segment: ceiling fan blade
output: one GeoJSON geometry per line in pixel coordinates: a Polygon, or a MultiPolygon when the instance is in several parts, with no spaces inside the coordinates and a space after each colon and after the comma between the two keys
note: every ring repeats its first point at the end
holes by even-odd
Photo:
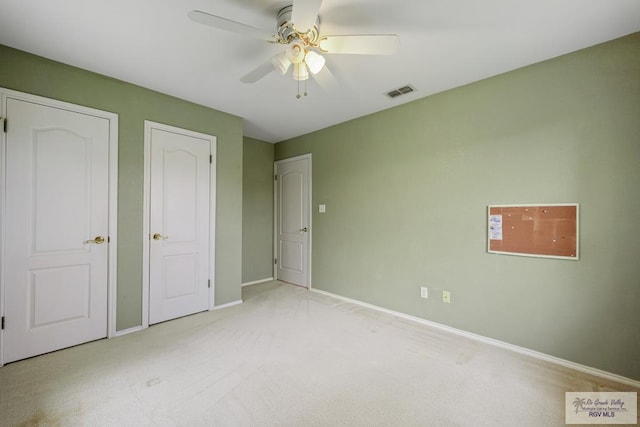
{"type": "Polygon", "coordinates": [[[347,54],[384,55],[389,55],[397,52],[399,45],[399,37],[394,34],[375,35],[335,35],[322,37],[319,46],[321,50],[328,53],[347,54]]]}
{"type": "Polygon", "coordinates": [[[338,81],[328,67],[325,65],[319,73],[315,74],[310,73],[313,78],[318,84],[324,92],[330,92],[338,88],[338,81]]]}
{"type": "Polygon", "coordinates": [[[270,73],[275,70],[271,59],[260,65],[256,68],[240,78],[240,81],[244,83],[254,83],[258,81],[270,73]]]}
{"type": "Polygon", "coordinates": [[[305,33],[315,25],[318,15],[322,0],[294,0],[291,19],[294,24],[296,29],[300,32],[305,33]]]}
{"type": "Polygon", "coordinates": [[[192,21],[209,26],[231,32],[241,34],[268,41],[274,42],[275,38],[273,34],[267,32],[254,27],[204,12],[197,10],[188,11],[188,16],[192,21]]]}

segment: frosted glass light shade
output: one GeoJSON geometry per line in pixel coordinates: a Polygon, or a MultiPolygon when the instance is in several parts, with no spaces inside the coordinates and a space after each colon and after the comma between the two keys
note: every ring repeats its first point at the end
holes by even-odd
{"type": "Polygon", "coordinates": [[[305,61],[309,69],[314,75],[321,71],[325,64],[325,58],[313,51],[306,52],[305,61]]]}
{"type": "Polygon", "coordinates": [[[307,80],[309,77],[309,73],[307,69],[307,66],[303,63],[299,63],[294,65],[293,78],[298,81],[303,80],[307,80]]]}
{"type": "Polygon", "coordinates": [[[286,56],[289,61],[294,64],[299,64],[304,60],[305,56],[305,47],[302,41],[298,40],[295,40],[289,44],[286,49],[286,56]]]}
{"type": "Polygon", "coordinates": [[[287,59],[287,55],[286,52],[282,52],[272,58],[272,62],[276,70],[277,70],[283,75],[285,75],[291,65],[291,62],[287,59]]]}

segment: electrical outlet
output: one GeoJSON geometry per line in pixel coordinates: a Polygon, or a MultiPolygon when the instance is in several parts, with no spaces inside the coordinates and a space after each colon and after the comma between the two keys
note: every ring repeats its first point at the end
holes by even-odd
{"type": "Polygon", "coordinates": [[[451,293],[448,291],[442,291],[442,299],[443,303],[451,303],[451,293]]]}
{"type": "Polygon", "coordinates": [[[420,294],[421,298],[427,299],[428,297],[428,288],[426,287],[421,287],[420,290],[420,294]]]}

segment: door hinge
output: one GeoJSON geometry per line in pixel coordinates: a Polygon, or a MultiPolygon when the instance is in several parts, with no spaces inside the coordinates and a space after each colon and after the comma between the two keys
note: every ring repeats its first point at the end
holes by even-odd
{"type": "Polygon", "coordinates": [[[211,281],[209,278],[208,283],[208,288],[211,288],[211,281]]]}
{"type": "Polygon", "coordinates": [[[210,155],[210,163],[211,165],[213,161],[213,157],[211,153],[210,155]]]}
{"type": "Polygon", "coordinates": [[[277,265],[277,258],[274,258],[274,265],[277,265]]]}
{"type": "Polygon", "coordinates": [[[274,180],[277,181],[278,177],[278,176],[276,173],[274,176],[274,180]]]}
{"type": "Polygon", "coordinates": [[[0,330],[4,330],[5,328],[5,318],[6,317],[2,316],[1,321],[0,330]]]}
{"type": "Polygon", "coordinates": [[[9,119],[5,118],[3,120],[3,130],[6,134],[7,132],[7,126],[8,120],[9,119]]]}

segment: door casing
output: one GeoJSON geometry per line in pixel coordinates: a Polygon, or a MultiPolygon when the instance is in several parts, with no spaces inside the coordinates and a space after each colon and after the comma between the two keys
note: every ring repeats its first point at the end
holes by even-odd
{"type": "MultiPolygon", "coordinates": [[[[116,330],[117,254],[117,202],[118,170],[118,118],[117,114],[30,94],[0,87],[0,117],[5,119],[7,99],[14,99],[22,101],[36,103],[50,107],[103,118],[109,121],[108,198],[108,223],[109,233],[107,280],[107,337],[110,338],[117,335],[116,330]]],[[[7,134],[0,128],[0,188],[4,190],[0,194],[0,316],[4,316],[5,298],[5,250],[6,246],[5,237],[6,199],[5,182],[7,134]]],[[[2,366],[4,352],[3,333],[0,329],[0,366],[2,366]]]]}
{"type": "Polygon", "coordinates": [[[209,234],[209,278],[211,285],[208,311],[215,310],[215,234],[216,190],[217,137],[189,130],[151,121],[145,119],[144,126],[144,178],[143,201],[143,263],[142,324],[138,329],[143,329],[149,327],[149,294],[150,286],[149,279],[150,257],[150,237],[151,233],[150,226],[151,168],[151,130],[156,129],[209,140],[211,145],[212,160],[210,165],[209,234]]]}
{"type": "MultiPolygon", "coordinates": [[[[307,288],[312,290],[312,246],[313,227],[312,224],[312,204],[312,175],[312,153],[302,155],[274,162],[274,177],[278,174],[278,165],[290,162],[307,159],[309,163],[308,189],[308,215],[307,222],[309,225],[309,233],[307,257],[307,288]]],[[[278,205],[279,199],[278,182],[274,179],[274,212],[273,243],[273,257],[276,258],[278,253],[278,205]]],[[[277,266],[274,262],[273,269],[273,278],[278,281],[277,266]]]]}

